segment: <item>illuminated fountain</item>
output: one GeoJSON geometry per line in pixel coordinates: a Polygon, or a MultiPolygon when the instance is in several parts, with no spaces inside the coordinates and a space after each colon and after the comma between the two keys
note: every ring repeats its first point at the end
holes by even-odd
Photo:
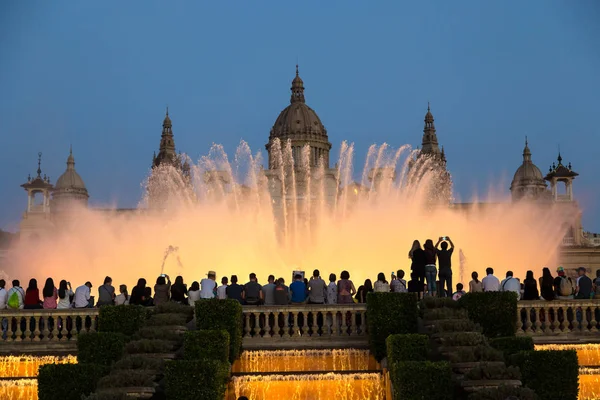
{"type": "Polygon", "coordinates": [[[58,364],[77,363],[76,356],[24,356],[4,356],[0,357],[0,399],[7,400],[32,400],[37,399],[37,379],[29,379],[38,377],[38,370],[41,365],[50,364],[58,364]],[[4,379],[6,378],[16,378],[14,379],[4,379]]]}
{"type": "Polygon", "coordinates": [[[552,344],[548,345],[536,345],[535,350],[574,350],[577,352],[578,362],[580,367],[579,372],[579,400],[595,400],[600,398],[600,344],[552,344]]]}
{"type": "Polygon", "coordinates": [[[312,400],[325,399],[363,400],[372,399],[385,399],[385,381],[379,365],[370,354],[368,350],[346,349],[344,350],[293,350],[271,351],[245,351],[233,367],[233,377],[229,386],[228,399],[236,399],[242,395],[252,399],[312,400]]]}
{"type": "MultiPolygon", "coordinates": [[[[323,275],[347,269],[356,283],[399,268],[409,271],[408,250],[413,240],[451,236],[471,268],[481,270],[490,264],[502,271],[509,268],[521,277],[528,268],[539,272],[544,264],[551,262],[570,220],[575,217],[556,210],[553,204],[539,206],[525,202],[498,204],[492,207],[473,205],[468,212],[430,200],[439,172],[427,159],[415,162],[416,151],[405,145],[395,150],[387,145],[370,146],[364,165],[354,165],[354,144],[342,143],[336,168],[327,169],[321,162],[317,167],[308,162],[309,151],[295,152],[287,143],[271,149],[278,163],[265,171],[260,154],[253,155],[248,145],[242,141],[231,162],[221,145],[214,145],[209,154],[190,166],[190,176],[184,176],[172,166],[155,167],[143,193],[159,194],[164,201],[160,210],[148,210],[127,215],[99,213],[89,209],[82,210],[75,224],[47,239],[40,239],[33,253],[25,242],[12,253],[13,261],[6,273],[23,280],[35,275],[38,280],[47,276],[82,283],[90,279],[96,288],[108,274],[114,282],[131,284],[141,277],[154,279],[152,271],[158,271],[165,256],[164,249],[177,245],[176,255],[186,262],[185,279],[189,282],[202,278],[208,270],[215,270],[219,276],[237,274],[243,280],[248,273],[255,272],[261,282],[270,274],[288,277],[292,266],[309,271],[318,267],[323,275]],[[361,176],[358,183],[353,182],[354,176],[361,176]]],[[[176,275],[169,264],[164,264],[164,272],[176,275]]],[[[488,201],[502,200],[491,194],[488,201]]],[[[148,204],[148,198],[143,198],[142,207],[148,204]]]]}

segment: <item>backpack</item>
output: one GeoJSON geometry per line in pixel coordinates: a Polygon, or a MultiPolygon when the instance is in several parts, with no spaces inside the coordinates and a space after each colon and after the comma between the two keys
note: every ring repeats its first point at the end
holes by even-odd
{"type": "Polygon", "coordinates": [[[7,305],[10,308],[15,309],[19,309],[20,304],[19,299],[19,295],[17,290],[13,291],[8,300],[7,305]]]}
{"type": "Polygon", "coordinates": [[[570,278],[563,276],[561,279],[559,290],[561,296],[569,296],[573,294],[573,289],[570,278]]]}

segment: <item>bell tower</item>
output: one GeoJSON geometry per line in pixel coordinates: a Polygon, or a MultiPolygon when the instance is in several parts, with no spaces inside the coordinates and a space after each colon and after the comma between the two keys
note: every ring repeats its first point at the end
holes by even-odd
{"type": "Polygon", "coordinates": [[[27,208],[23,215],[20,226],[21,238],[25,240],[29,239],[33,239],[41,236],[54,227],[51,219],[50,206],[50,199],[53,186],[50,182],[50,178],[42,174],[41,165],[41,160],[42,152],[38,153],[38,163],[37,176],[33,179],[29,175],[27,182],[21,185],[27,192],[27,208]]]}

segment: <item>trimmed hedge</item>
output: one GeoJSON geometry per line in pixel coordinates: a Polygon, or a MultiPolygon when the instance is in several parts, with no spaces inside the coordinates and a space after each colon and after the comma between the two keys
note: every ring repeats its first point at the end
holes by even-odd
{"type": "Polygon", "coordinates": [[[164,368],[165,362],[162,358],[151,357],[143,354],[138,354],[134,355],[131,355],[124,357],[115,363],[112,370],[145,370],[160,371],[164,368]]]}
{"type": "Polygon", "coordinates": [[[229,361],[230,342],[228,332],[224,330],[199,330],[195,331],[189,331],[185,333],[184,340],[184,358],[187,360],[199,360],[203,359],[214,360],[225,362],[229,361]]]}
{"type": "Polygon", "coordinates": [[[482,326],[484,334],[490,338],[514,336],[516,331],[517,301],[517,295],[513,292],[480,292],[476,293],[468,293],[460,298],[459,304],[467,309],[469,318],[482,326]]]}
{"type": "Polygon", "coordinates": [[[193,317],[193,308],[189,306],[173,302],[165,302],[167,303],[162,303],[154,307],[154,314],[181,314],[185,316],[190,319],[193,317]]]}
{"type": "Polygon", "coordinates": [[[144,325],[147,317],[147,311],[144,307],[135,305],[119,305],[117,306],[104,306],[99,308],[98,327],[98,331],[103,332],[117,332],[129,336],[133,335],[136,332],[144,325]]]}
{"type": "Polygon", "coordinates": [[[452,372],[450,364],[446,362],[412,361],[402,361],[394,364],[390,371],[390,376],[392,380],[394,388],[395,399],[402,400],[421,400],[425,399],[448,400],[454,399],[455,388],[452,378],[452,372]]]}
{"type": "Polygon", "coordinates": [[[109,366],[123,357],[126,338],[124,334],[112,332],[95,332],[93,333],[87,333],[79,335],[77,341],[77,347],[78,351],[77,356],[78,362],[84,364],[88,363],[109,366]]]}
{"type": "Polygon", "coordinates": [[[118,370],[113,373],[100,379],[97,384],[97,389],[108,389],[128,387],[154,387],[158,385],[155,382],[156,374],[153,372],[149,372],[145,370],[118,370]]]}
{"type": "Polygon", "coordinates": [[[386,340],[389,335],[394,334],[404,334],[417,333],[418,327],[418,310],[417,306],[418,302],[416,294],[412,293],[378,293],[372,292],[367,295],[367,320],[369,336],[369,341],[371,352],[378,361],[382,360],[386,355],[386,340]]]}
{"type": "Polygon", "coordinates": [[[147,320],[145,324],[147,327],[170,326],[180,326],[185,327],[187,323],[187,316],[182,314],[174,314],[162,313],[153,315],[147,320]]]}
{"type": "Polygon", "coordinates": [[[526,336],[514,336],[512,337],[503,337],[491,339],[489,341],[490,346],[498,350],[503,352],[507,361],[509,361],[511,356],[522,351],[534,351],[534,343],[532,337],[526,336]]]}
{"type": "Polygon", "coordinates": [[[196,325],[199,330],[226,330],[229,335],[230,344],[229,359],[232,362],[239,357],[242,344],[242,307],[238,301],[231,299],[222,300],[216,299],[208,299],[195,302],[196,325]]]}
{"type": "Polygon", "coordinates": [[[511,396],[515,397],[519,400],[537,400],[539,399],[533,390],[528,388],[508,386],[499,386],[498,388],[490,389],[485,389],[479,390],[469,395],[468,400],[508,400],[511,396]]]}
{"type": "Polygon", "coordinates": [[[579,382],[578,378],[579,370],[576,350],[544,350],[542,351],[526,351],[515,354],[512,358],[513,363],[520,368],[523,384],[533,390],[542,400],[577,400],[579,389],[579,382]]]}
{"type": "MultiPolygon", "coordinates": [[[[222,400],[225,394],[227,381],[228,381],[230,363],[214,360],[182,360],[180,361],[171,361],[166,363],[165,378],[165,391],[166,397],[170,400],[222,400]]],[[[198,300],[197,304],[203,302],[198,300]]]]}
{"type": "Polygon", "coordinates": [[[140,339],[128,343],[125,348],[128,354],[155,353],[167,353],[171,352],[174,348],[173,342],[171,342],[159,339],[140,339]]]}
{"type": "Polygon", "coordinates": [[[387,354],[387,362],[390,367],[396,363],[402,361],[427,361],[430,348],[429,350],[429,339],[426,335],[412,334],[394,334],[388,336],[386,340],[387,354]]]}
{"type": "Polygon", "coordinates": [[[109,368],[101,365],[87,364],[47,364],[39,367],[38,382],[38,396],[39,400],[81,400],[82,396],[88,395],[95,391],[98,380],[109,372],[109,368]]]}

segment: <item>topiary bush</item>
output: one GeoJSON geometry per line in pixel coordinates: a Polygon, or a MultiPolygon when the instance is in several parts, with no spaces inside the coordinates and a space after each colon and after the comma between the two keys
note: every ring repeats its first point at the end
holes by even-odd
{"type": "Polygon", "coordinates": [[[98,331],[103,332],[115,332],[130,336],[139,330],[145,323],[147,316],[147,311],[144,307],[135,305],[120,305],[116,306],[104,306],[99,308],[98,327],[98,331]]]}
{"type": "Polygon", "coordinates": [[[119,359],[123,356],[126,338],[124,334],[112,332],[97,332],[93,333],[87,333],[79,335],[77,341],[77,347],[78,351],[77,356],[78,362],[84,364],[97,364],[109,366],[119,359]]]}
{"type": "Polygon", "coordinates": [[[445,319],[437,322],[431,327],[429,331],[433,334],[438,334],[452,332],[482,332],[481,326],[472,321],[468,319],[445,319]]]}
{"type": "Polygon", "coordinates": [[[164,368],[165,362],[162,358],[151,357],[140,354],[126,356],[121,359],[114,364],[113,370],[143,370],[160,371],[164,368]]]}
{"type": "Polygon", "coordinates": [[[386,356],[386,340],[389,335],[394,334],[408,334],[417,332],[418,315],[417,298],[414,293],[376,293],[374,292],[367,295],[367,320],[369,336],[369,343],[371,351],[375,358],[379,361],[386,356]]]}
{"type": "Polygon", "coordinates": [[[455,346],[477,346],[486,344],[486,339],[484,335],[478,332],[450,332],[439,335],[437,338],[442,345],[446,347],[455,346]]]}
{"type": "Polygon", "coordinates": [[[388,336],[386,340],[387,354],[387,361],[389,366],[391,367],[396,363],[400,361],[425,361],[428,359],[429,349],[429,339],[426,335],[412,334],[394,334],[388,336]]]}
{"type": "Polygon", "coordinates": [[[170,400],[222,400],[225,394],[229,373],[230,363],[214,360],[182,360],[167,362],[165,373],[165,391],[166,397],[170,400]]]}
{"type": "Polygon", "coordinates": [[[513,292],[481,292],[477,293],[469,293],[461,297],[458,303],[468,311],[469,318],[482,326],[484,334],[490,338],[514,336],[516,331],[517,307],[517,295],[513,292]]]}
{"type": "Polygon", "coordinates": [[[423,313],[423,317],[426,321],[453,320],[468,320],[468,314],[465,309],[455,308],[437,308],[435,309],[425,309],[423,313]]]}
{"type": "Polygon", "coordinates": [[[522,383],[533,390],[542,400],[577,400],[579,391],[579,380],[578,382],[579,368],[576,350],[544,350],[542,351],[526,351],[520,352],[512,356],[512,362],[520,369],[522,376],[522,383]]]}
{"type": "Polygon", "coordinates": [[[167,353],[172,351],[174,346],[172,342],[170,342],[158,339],[142,339],[138,340],[127,343],[126,347],[126,351],[128,354],[151,353],[167,353]]]}
{"type": "Polygon", "coordinates": [[[449,353],[448,356],[450,362],[455,363],[484,362],[491,362],[504,361],[504,357],[502,352],[492,348],[487,345],[481,345],[477,346],[473,346],[469,348],[462,349],[456,352],[449,353]]]}
{"type": "Polygon", "coordinates": [[[180,326],[185,327],[188,320],[186,315],[180,314],[156,314],[149,318],[146,322],[146,326],[150,327],[165,326],[180,326]]]}
{"type": "Polygon", "coordinates": [[[83,400],[131,400],[131,396],[130,398],[126,393],[110,392],[104,392],[100,393],[93,393],[86,397],[82,397],[83,400]]]}
{"type": "Polygon", "coordinates": [[[148,326],[141,328],[136,334],[132,335],[135,340],[144,339],[158,339],[176,342],[180,342],[183,340],[183,336],[181,332],[175,329],[171,326],[148,326]]]}
{"type": "Polygon", "coordinates": [[[87,364],[46,364],[39,367],[38,382],[38,400],[80,400],[83,396],[88,395],[93,392],[96,388],[98,380],[109,372],[109,368],[103,365],[87,364]]]}
{"type": "Polygon", "coordinates": [[[518,353],[521,351],[534,351],[534,343],[532,338],[528,336],[514,336],[510,337],[504,337],[489,339],[489,345],[498,350],[503,352],[507,361],[510,361],[510,357],[514,354],[518,353]]]}
{"type": "Polygon", "coordinates": [[[490,389],[481,389],[469,395],[468,400],[506,400],[512,397],[516,398],[518,400],[539,400],[539,398],[534,391],[528,388],[509,386],[499,386],[498,388],[490,389]]]}
{"type": "Polygon", "coordinates": [[[497,365],[489,365],[483,364],[483,365],[473,368],[465,374],[465,380],[521,380],[521,375],[519,369],[513,366],[497,365]]]}
{"type": "Polygon", "coordinates": [[[238,301],[231,299],[224,300],[214,299],[196,301],[195,308],[197,329],[202,330],[226,330],[229,335],[230,344],[229,359],[232,363],[240,354],[242,343],[242,307],[238,301]]]}
{"type": "Polygon", "coordinates": [[[401,361],[394,364],[390,371],[390,376],[393,383],[395,399],[402,400],[421,400],[425,399],[450,400],[454,398],[455,391],[450,364],[446,362],[414,361],[401,361]]]}
{"type": "Polygon", "coordinates": [[[189,306],[173,302],[165,302],[167,303],[162,303],[154,307],[154,314],[178,314],[185,315],[190,321],[193,316],[193,308],[189,306]]]}
{"type": "Polygon", "coordinates": [[[224,330],[199,330],[195,331],[189,331],[185,333],[184,340],[184,358],[188,360],[199,360],[203,359],[214,360],[225,362],[229,361],[230,342],[228,332],[224,330]]]}
{"type": "Polygon", "coordinates": [[[155,382],[156,375],[154,373],[150,373],[146,370],[116,370],[115,372],[100,379],[97,384],[97,389],[123,388],[126,387],[154,387],[158,385],[155,382]]]}

